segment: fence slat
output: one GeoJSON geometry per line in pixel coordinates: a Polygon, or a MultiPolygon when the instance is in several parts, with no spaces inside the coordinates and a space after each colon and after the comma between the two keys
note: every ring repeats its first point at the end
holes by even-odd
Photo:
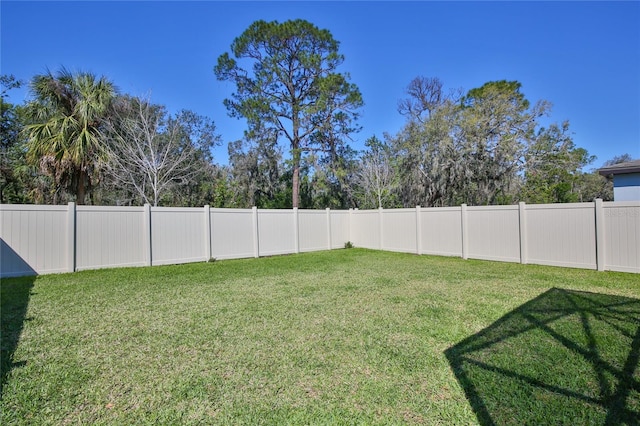
{"type": "Polygon", "coordinates": [[[205,261],[209,261],[212,257],[211,232],[211,222],[210,205],[204,205],[204,227],[205,231],[204,246],[204,255],[205,261]]]}
{"type": "Polygon", "coordinates": [[[462,258],[466,260],[468,257],[468,241],[469,239],[468,234],[467,211],[467,205],[462,203],[461,208],[461,224],[462,246],[462,258]]]}
{"type": "Polygon", "coordinates": [[[144,246],[145,246],[147,266],[152,266],[153,264],[152,236],[151,213],[151,208],[150,204],[144,204],[144,235],[143,237],[145,242],[144,246]]]}
{"type": "Polygon", "coordinates": [[[257,207],[254,206],[252,209],[253,229],[253,238],[254,258],[258,258],[260,254],[259,244],[259,240],[258,217],[257,207]]]}
{"type": "Polygon", "coordinates": [[[328,250],[332,250],[332,238],[331,217],[331,212],[330,208],[326,208],[327,232],[327,246],[328,250]]]}
{"type": "Polygon", "coordinates": [[[526,206],[524,202],[519,202],[519,218],[520,256],[520,263],[525,265],[528,261],[527,242],[527,235],[526,206]]]}
{"type": "Polygon", "coordinates": [[[597,271],[604,271],[606,263],[605,242],[605,225],[604,216],[603,203],[602,199],[596,199],[594,202],[595,213],[596,239],[596,255],[597,271]]]}
{"type": "Polygon", "coordinates": [[[422,239],[421,212],[421,208],[418,204],[418,206],[416,206],[416,254],[421,255],[422,253],[422,239]]]}
{"type": "Polygon", "coordinates": [[[68,202],[67,223],[67,262],[68,272],[75,272],[76,268],[76,206],[74,202],[68,202]]]}

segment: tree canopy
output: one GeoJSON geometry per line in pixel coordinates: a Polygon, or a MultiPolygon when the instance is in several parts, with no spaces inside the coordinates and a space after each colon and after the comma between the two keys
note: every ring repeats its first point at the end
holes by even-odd
{"type": "Polygon", "coordinates": [[[18,203],[24,201],[27,190],[24,182],[26,167],[23,149],[23,139],[21,133],[24,123],[24,107],[12,104],[6,101],[8,91],[18,88],[22,85],[21,81],[16,79],[14,75],[1,75],[0,80],[1,90],[0,98],[0,204],[9,202],[18,203]]]}
{"type": "Polygon", "coordinates": [[[174,188],[184,189],[202,179],[201,171],[212,161],[210,150],[218,141],[213,122],[186,109],[172,117],[163,106],[151,104],[148,99],[120,97],[116,104],[109,125],[110,142],[106,148],[108,156],[105,166],[105,175],[119,187],[122,195],[156,206],[171,193],[174,188]]]}
{"type": "MultiPolygon", "coordinates": [[[[61,71],[33,76],[29,82],[31,98],[19,106],[7,102],[7,92],[20,86],[21,81],[10,75],[1,75],[0,203],[37,203],[56,204],[71,201],[93,204],[187,206],[286,208],[357,208],[509,204],[524,201],[528,203],[563,203],[613,199],[612,183],[594,171],[585,170],[596,158],[577,145],[568,120],[548,123],[552,105],[546,100],[529,102],[519,81],[495,80],[467,90],[447,90],[440,78],[419,76],[411,80],[396,108],[406,119],[400,130],[366,139],[363,151],[355,151],[349,143],[360,128],[357,122],[363,104],[361,92],[342,68],[345,59],[331,33],[301,19],[283,22],[256,21],[232,42],[230,51],[219,56],[214,71],[217,79],[233,83],[235,91],[224,102],[230,116],[247,120],[243,139],[228,142],[229,163],[216,163],[211,150],[225,136],[216,134],[213,120],[185,109],[172,114],[167,107],[129,94],[119,95],[113,82],[92,73],[61,71]]],[[[626,153],[604,164],[633,159],[626,153]]]]}
{"type": "Polygon", "coordinates": [[[27,113],[31,123],[25,127],[29,139],[28,158],[32,163],[36,163],[59,184],[75,194],[78,204],[84,204],[86,195],[95,183],[95,174],[105,141],[103,128],[116,92],[115,86],[104,77],[98,77],[93,74],[84,72],[72,73],[64,68],[54,75],[50,72],[34,76],[30,83],[30,88],[34,99],[28,106],[27,113]]]}
{"type": "Polygon", "coordinates": [[[232,81],[236,86],[236,92],[224,102],[231,116],[246,118],[248,126],[247,138],[260,137],[266,130],[277,138],[284,137],[288,142],[292,163],[292,203],[295,208],[299,205],[300,169],[303,156],[311,152],[334,153],[350,134],[357,130],[355,122],[358,116],[357,110],[363,105],[362,97],[357,87],[349,81],[349,75],[337,70],[344,60],[338,49],[339,45],[328,30],[323,30],[304,20],[296,20],[280,23],[276,21],[268,22],[260,20],[253,23],[244,33],[234,40],[231,46],[232,57],[228,52],[220,56],[214,71],[218,79],[232,81]]]}

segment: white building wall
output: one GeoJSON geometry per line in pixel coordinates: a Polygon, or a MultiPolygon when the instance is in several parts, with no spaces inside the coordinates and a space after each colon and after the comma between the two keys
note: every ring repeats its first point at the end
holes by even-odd
{"type": "Polygon", "coordinates": [[[618,202],[627,201],[640,201],[640,173],[632,173],[628,174],[614,175],[614,201],[618,202]]]}

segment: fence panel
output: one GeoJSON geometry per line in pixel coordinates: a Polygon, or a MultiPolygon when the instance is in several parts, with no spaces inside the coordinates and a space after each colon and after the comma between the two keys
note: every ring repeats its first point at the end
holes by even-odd
{"type": "Polygon", "coordinates": [[[353,239],[352,243],[357,247],[375,249],[380,249],[380,215],[378,210],[353,210],[351,218],[351,235],[353,239]]]}
{"type": "Polygon", "coordinates": [[[207,260],[205,255],[204,246],[206,234],[205,230],[203,208],[185,208],[151,207],[151,245],[152,263],[156,265],[195,262],[207,260]]]}
{"type": "Polygon", "coordinates": [[[76,266],[77,270],[127,266],[142,266],[146,264],[146,251],[144,245],[146,241],[144,216],[145,212],[143,207],[111,207],[77,206],[76,211],[76,266]]]}
{"type": "Polygon", "coordinates": [[[391,251],[417,253],[417,232],[416,209],[391,209],[382,211],[382,249],[391,251]]]}
{"type": "Polygon", "coordinates": [[[526,236],[527,251],[528,255],[527,262],[546,265],[593,269],[597,269],[596,256],[595,208],[593,203],[576,203],[557,205],[550,204],[530,205],[526,206],[527,223],[526,236]]]}
{"type": "Polygon", "coordinates": [[[0,210],[0,277],[66,272],[69,268],[69,262],[74,260],[68,258],[68,206],[22,205],[1,205],[0,210]]]}
{"type": "Polygon", "coordinates": [[[461,207],[441,207],[439,208],[424,208],[420,210],[421,236],[421,252],[425,254],[451,256],[462,256],[462,240],[461,211],[461,207]]]}
{"type": "Polygon", "coordinates": [[[327,214],[326,211],[314,210],[298,210],[299,219],[299,248],[301,252],[324,250],[329,249],[329,234],[327,214]]]}
{"type": "Polygon", "coordinates": [[[481,207],[468,207],[467,216],[468,257],[478,259],[514,262],[520,262],[520,248],[519,213],[518,206],[485,206],[481,207]]]}
{"type": "Polygon", "coordinates": [[[210,210],[211,230],[211,237],[210,235],[212,257],[219,259],[248,258],[254,256],[253,217],[253,213],[251,209],[219,209],[218,208],[210,210]]]}
{"type": "Polygon", "coordinates": [[[640,272],[640,202],[603,202],[605,229],[605,269],[624,272],[640,272]]]}
{"type": "Polygon", "coordinates": [[[349,233],[349,211],[332,211],[330,216],[331,224],[331,248],[333,249],[344,248],[345,243],[349,241],[350,238],[349,233]]]}
{"type": "Polygon", "coordinates": [[[296,233],[294,225],[294,214],[292,210],[258,210],[259,255],[264,256],[295,253],[296,249],[296,233]]]}
{"type": "Polygon", "coordinates": [[[254,257],[342,247],[349,240],[359,247],[462,257],[629,272],[640,273],[640,202],[599,202],[594,203],[378,210],[344,211],[282,210],[124,207],[0,205],[0,277],[73,271],[79,269],[202,261],[210,256],[221,259],[254,257]]]}

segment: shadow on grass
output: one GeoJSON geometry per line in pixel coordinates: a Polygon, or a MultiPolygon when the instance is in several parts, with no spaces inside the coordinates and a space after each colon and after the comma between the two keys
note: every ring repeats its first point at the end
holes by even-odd
{"type": "Polygon", "coordinates": [[[4,387],[9,374],[13,368],[23,365],[25,361],[14,362],[13,356],[18,344],[26,317],[28,303],[36,276],[25,276],[27,277],[7,278],[2,278],[0,286],[0,355],[0,400],[4,394],[4,387]]]}
{"type": "Polygon", "coordinates": [[[448,349],[445,354],[481,425],[525,424],[562,424],[639,425],[640,419],[640,300],[623,297],[553,288],[509,313],[485,329],[448,349]]]}

